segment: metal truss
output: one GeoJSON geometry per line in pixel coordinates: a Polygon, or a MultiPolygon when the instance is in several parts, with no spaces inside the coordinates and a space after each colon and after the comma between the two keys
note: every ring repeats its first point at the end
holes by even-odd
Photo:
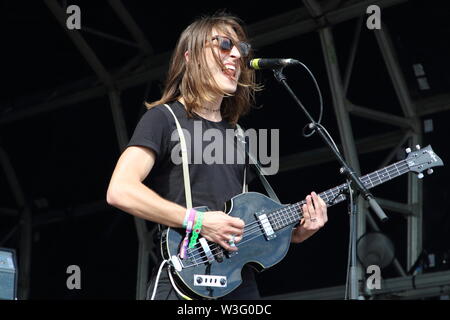
{"type": "MultiPolygon", "coordinates": [[[[381,165],[387,164],[406,141],[413,145],[421,143],[421,132],[419,118],[424,114],[450,109],[450,95],[442,95],[418,101],[411,100],[386,27],[374,32],[405,117],[398,117],[352,104],[346,97],[362,21],[367,6],[375,4],[383,9],[407,1],[397,0],[360,1],[356,0],[338,1],[331,0],[323,1],[304,0],[305,7],[263,20],[248,27],[250,37],[255,47],[261,47],[316,30],[320,37],[342,143],[344,154],[352,167],[360,173],[357,149],[360,154],[391,148],[391,152],[381,165]],[[332,26],[357,17],[361,19],[355,32],[355,36],[345,74],[341,76],[335,53],[332,26]],[[350,114],[396,125],[400,130],[355,141],[351,127],[350,114]]],[[[83,30],[114,41],[140,48],[140,53],[117,70],[108,71],[103,65],[79,31],[73,30],[69,32],[65,26],[65,12],[56,0],[44,0],[46,4],[96,75],[95,80],[91,77],[58,88],[50,93],[44,92],[14,101],[15,108],[1,115],[0,125],[6,124],[105,95],[109,97],[119,147],[122,151],[128,140],[121,104],[121,92],[128,88],[162,78],[166,71],[171,52],[155,55],[152,47],[120,0],[107,0],[135,41],[125,40],[90,29],[83,30]],[[34,101],[43,101],[39,105],[34,101]]],[[[20,215],[21,238],[20,298],[28,298],[32,226],[51,223],[61,218],[60,212],[50,212],[42,218],[32,221],[31,210],[27,204],[7,155],[0,148],[0,159],[20,210],[0,209],[0,214],[20,215]]],[[[384,208],[404,214],[408,224],[408,251],[407,268],[413,264],[422,247],[422,214],[421,203],[422,185],[414,177],[410,177],[408,183],[408,203],[404,204],[382,198],[380,202],[384,208]]],[[[139,242],[136,299],[145,299],[145,286],[148,280],[149,259],[157,260],[153,254],[151,236],[155,230],[147,230],[144,220],[134,218],[139,242]]],[[[333,160],[332,156],[325,148],[306,153],[299,153],[281,159],[281,172],[333,160]]],[[[326,298],[329,291],[340,292],[334,298],[343,298],[342,290],[329,289],[284,295],[284,298],[313,298],[316,291],[318,298],[326,298]]],[[[75,209],[72,213],[80,215],[106,210],[105,200],[98,201],[75,209]]],[[[366,231],[366,218],[373,229],[379,229],[360,201],[361,212],[358,216],[359,236],[366,231]]],[[[402,265],[396,260],[396,267],[401,275],[405,276],[402,265]]],[[[359,279],[362,280],[362,273],[359,269],[359,279]]]]}

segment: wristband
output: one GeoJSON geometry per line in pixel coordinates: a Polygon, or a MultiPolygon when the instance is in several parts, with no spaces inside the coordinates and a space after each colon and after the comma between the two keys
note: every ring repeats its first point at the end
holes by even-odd
{"type": "Polygon", "coordinates": [[[195,212],[194,213],[191,211],[195,211],[194,209],[190,208],[192,209],[187,209],[185,215],[182,226],[184,228],[186,228],[189,220],[195,218],[190,216],[192,215],[190,214],[194,214],[195,217],[195,212]]]}
{"type": "Polygon", "coordinates": [[[194,227],[193,229],[193,233],[191,237],[191,239],[189,243],[189,248],[193,248],[201,231],[202,226],[202,222],[205,212],[200,211],[198,212],[197,213],[196,222],[194,227]]]}
{"type": "Polygon", "coordinates": [[[186,226],[186,234],[182,244],[180,248],[180,257],[183,259],[187,258],[186,257],[186,251],[188,246],[189,240],[189,234],[191,233],[194,223],[197,213],[198,212],[194,209],[189,209],[185,212],[187,213],[189,212],[188,218],[186,226]]]}
{"type": "Polygon", "coordinates": [[[187,209],[185,215],[182,225],[182,228],[186,228],[188,220],[190,213],[190,209],[187,209]]]}

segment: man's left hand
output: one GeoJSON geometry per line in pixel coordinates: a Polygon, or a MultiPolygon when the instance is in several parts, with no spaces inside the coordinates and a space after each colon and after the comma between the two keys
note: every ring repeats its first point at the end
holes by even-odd
{"type": "Polygon", "coordinates": [[[303,217],[300,221],[299,226],[293,230],[291,242],[296,243],[302,242],[311,236],[324,226],[328,220],[327,211],[327,206],[323,200],[314,192],[306,197],[306,203],[302,207],[303,213],[303,217]]]}

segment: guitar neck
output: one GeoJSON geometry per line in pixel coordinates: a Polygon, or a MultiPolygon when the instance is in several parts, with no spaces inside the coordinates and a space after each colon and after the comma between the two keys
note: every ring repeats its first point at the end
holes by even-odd
{"type": "MultiPolygon", "coordinates": [[[[406,160],[403,160],[376,171],[375,171],[360,178],[361,181],[366,188],[369,189],[391,180],[410,171],[406,160]]],[[[268,216],[274,230],[279,230],[289,225],[297,224],[302,217],[303,219],[303,213],[302,206],[307,202],[303,200],[270,213],[268,216]]],[[[325,191],[319,194],[319,195],[329,207],[345,200],[346,198],[345,190],[349,184],[345,183],[333,188],[325,191]]]]}

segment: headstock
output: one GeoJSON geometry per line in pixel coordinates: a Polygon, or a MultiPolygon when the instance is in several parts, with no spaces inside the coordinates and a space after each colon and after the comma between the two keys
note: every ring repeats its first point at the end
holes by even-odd
{"type": "Polygon", "coordinates": [[[413,151],[409,148],[406,149],[407,156],[406,161],[410,171],[418,172],[418,178],[420,179],[424,177],[422,172],[426,170],[428,174],[433,174],[433,167],[439,166],[443,166],[443,161],[435,154],[430,145],[421,149],[418,144],[415,151],[413,151]]]}

